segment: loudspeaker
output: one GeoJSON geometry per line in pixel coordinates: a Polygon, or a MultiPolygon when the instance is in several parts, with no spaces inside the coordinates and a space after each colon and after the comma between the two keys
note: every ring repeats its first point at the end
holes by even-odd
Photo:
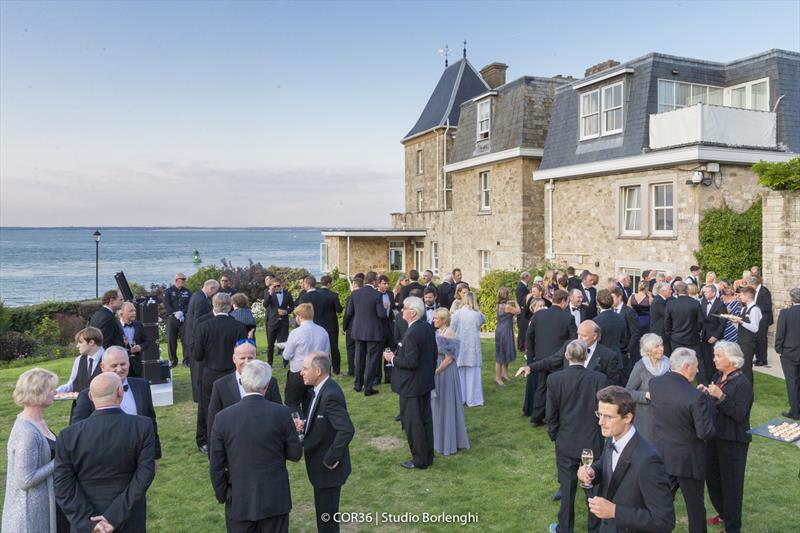
{"type": "Polygon", "coordinates": [[[137,299],[136,306],[137,304],[137,317],[143,324],[157,324],[159,316],[158,313],[159,305],[158,300],[154,297],[150,296],[150,297],[141,298],[137,299]]]}
{"type": "Polygon", "coordinates": [[[170,372],[169,363],[165,361],[150,361],[146,360],[142,362],[144,378],[152,385],[160,384],[169,382],[171,378],[170,372]]]}
{"type": "Polygon", "coordinates": [[[160,359],[159,332],[158,325],[146,323],[143,327],[144,329],[144,337],[150,340],[150,342],[140,355],[143,361],[157,361],[160,359]]]}
{"type": "Polygon", "coordinates": [[[115,280],[120,291],[125,301],[133,301],[133,294],[128,283],[124,272],[120,271],[114,275],[115,280]]]}

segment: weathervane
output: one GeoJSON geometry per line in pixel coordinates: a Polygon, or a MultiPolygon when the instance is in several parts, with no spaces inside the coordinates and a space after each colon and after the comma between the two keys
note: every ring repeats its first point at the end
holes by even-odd
{"type": "Polygon", "coordinates": [[[465,39],[463,42],[463,55],[464,59],[466,59],[467,53],[466,48],[467,42],[465,39]]]}
{"type": "Polygon", "coordinates": [[[445,58],[445,67],[446,69],[449,65],[449,61],[448,60],[451,50],[447,44],[446,44],[444,48],[438,49],[439,54],[444,56],[445,58]]]}

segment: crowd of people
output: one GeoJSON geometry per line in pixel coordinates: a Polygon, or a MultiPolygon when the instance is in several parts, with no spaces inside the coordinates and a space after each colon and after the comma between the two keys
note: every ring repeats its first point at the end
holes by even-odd
{"type": "MultiPolygon", "coordinates": [[[[551,531],[573,531],[577,484],[586,490],[590,531],[642,530],[671,531],[675,526],[674,497],[679,487],[685,500],[690,531],[705,531],[707,524],[723,524],[727,532],[740,531],[753,390],[752,366],[766,364],[766,333],[772,322],[772,301],[755,268],[736,281],[719,280],[709,272],[700,284],[700,269],[694,266],[686,279],[646,270],[637,286],[622,272],[597,289],[598,277],[590,272],[549,271],[539,278],[524,272],[514,292],[507,286],[497,291],[494,383],[503,388],[510,381],[509,366],[522,351],[527,359],[515,375],[527,377],[522,409],[534,428],[545,426],[554,444],[560,511],[551,531]],[[718,515],[707,518],[703,502],[706,489],[718,515]]],[[[484,405],[480,330],[486,319],[470,286],[456,268],[437,286],[432,271],[409,271],[391,289],[389,277],[373,272],[354,275],[344,307],[328,276],[302,278],[296,299],[275,276],[265,279],[264,301],[267,362],[257,360],[256,323],[247,297],[230,286],[228,277],[207,280],[194,294],[185,287],[186,276],[179,272],[164,297],[168,358],[172,367],[178,366],[178,341],[190,374],[193,400],[197,403],[196,445],[208,457],[211,485],[225,512],[227,531],[288,531],[291,502],[286,462],[304,457],[314,497],[318,531],[338,531],[338,522],[321,518],[337,513],[341,490],[351,471],[349,445],[355,434],[340,383],[346,373],[355,392],[370,398],[386,383],[399,398],[399,421],[407,437],[410,458],[399,465],[408,469],[430,469],[436,453],[446,456],[471,447],[464,411],[484,405]],[[346,349],[346,369],[339,352],[340,314],[346,349]],[[286,372],[281,396],[275,353],[286,372]]],[[[21,374],[13,398],[22,409],[11,431],[3,531],[144,531],[146,520],[146,492],[156,473],[162,451],[150,389],[141,375],[141,354],[155,339],[147,339],[134,306],[114,290],[103,295],[101,308],[75,337],[79,354],[64,385],[54,373],[36,367],[21,374]],[[74,395],[69,425],[56,438],[43,416],[57,394],[74,395]]],[[[798,388],[800,369],[800,289],[791,289],[792,306],[781,311],[774,342],[786,376],[790,418],[799,419],[798,388]]]]}

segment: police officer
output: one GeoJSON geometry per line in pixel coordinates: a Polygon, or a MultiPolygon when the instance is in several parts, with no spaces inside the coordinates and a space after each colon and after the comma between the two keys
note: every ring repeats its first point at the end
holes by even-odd
{"type": "Polygon", "coordinates": [[[182,339],[185,316],[191,295],[191,291],[184,287],[186,276],[182,273],[175,274],[174,285],[167,289],[164,300],[167,317],[166,330],[167,328],[168,352],[172,369],[178,365],[178,361],[176,352],[178,339],[182,339]]]}
{"type": "Polygon", "coordinates": [[[231,295],[231,296],[236,293],[236,290],[231,286],[229,277],[227,275],[223,274],[220,279],[220,287],[219,292],[225,293],[231,295]]]}

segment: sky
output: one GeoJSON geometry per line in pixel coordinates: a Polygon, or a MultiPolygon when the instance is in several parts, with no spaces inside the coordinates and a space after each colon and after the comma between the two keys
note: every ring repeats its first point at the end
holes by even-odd
{"type": "Polygon", "coordinates": [[[585,68],[610,58],[625,62],[653,51],[714,61],[729,61],[774,48],[800,51],[800,2],[451,2],[132,2],[22,2],[0,1],[0,226],[274,226],[389,227],[389,213],[404,211],[402,139],[415,123],[445,66],[438,50],[449,44],[452,62],[460,57],[465,39],[468,59],[478,69],[494,60],[508,64],[507,80],[525,76],[582,75],[585,68]]]}

